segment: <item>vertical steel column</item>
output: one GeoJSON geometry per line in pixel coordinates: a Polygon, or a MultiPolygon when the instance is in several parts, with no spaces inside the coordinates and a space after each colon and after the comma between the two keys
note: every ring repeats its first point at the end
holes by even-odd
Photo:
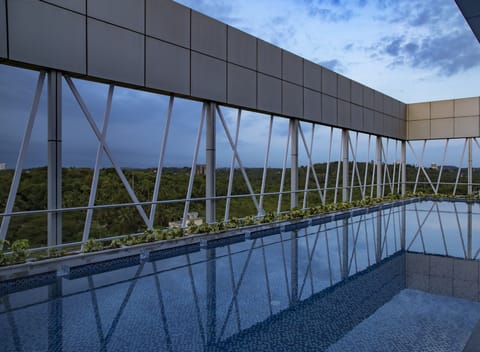
{"type": "Polygon", "coordinates": [[[406,141],[402,141],[401,144],[401,195],[405,195],[406,193],[406,181],[407,177],[406,164],[406,141]]]}
{"type": "Polygon", "coordinates": [[[342,164],[343,168],[342,183],[342,202],[348,202],[349,198],[349,150],[348,152],[349,144],[349,131],[346,129],[342,129],[342,137],[343,155],[343,159],[342,164]]]}
{"type": "Polygon", "coordinates": [[[468,181],[468,193],[469,195],[472,194],[472,138],[468,138],[468,181]]]}
{"type": "MultiPolygon", "coordinates": [[[[62,104],[62,73],[53,70],[48,72],[48,209],[51,210],[62,208],[62,104]]],[[[53,212],[48,212],[48,246],[58,245],[62,243],[62,220],[61,213],[53,212]]]]}
{"type": "Polygon", "coordinates": [[[377,198],[381,198],[383,197],[382,190],[382,182],[381,184],[382,176],[382,138],[381,136],[377,136],[376,143],[376,184],[377,188],[376,193],[377,198]]]}
{"type": "Polygon", "coordinates": [[[215,186],[216,182],[215,180],[216,162],[216,123],[215,103],[212,102],[207,104],[206,117],[206,199],[206,223],[214,223],[216,219],[215,200],[213,198],[216,194],[215,186]]]}
{"type": "Polygon", "coordinates": [[[297,194],[298,188],[298,125],[299,121],[295,119],[290,119],[291,143],[291,169],[290,167],[291,175],[291,208],[295,208],[298,207],[298,192],[297,194]]]}
{"type": "Polygon", "coordinates": [[[401,226],[400,233],[401,249],[404,250],[406,249],[406,205],[402,205],[401,208],[401,226]]]}

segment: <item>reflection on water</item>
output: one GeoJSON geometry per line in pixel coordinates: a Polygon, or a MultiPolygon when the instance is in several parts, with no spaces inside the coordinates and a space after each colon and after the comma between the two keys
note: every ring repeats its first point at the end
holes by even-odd
{"type": "Polygon", "coordinates": [[[473,235],[480,224],[479,204],[421,202],[397,207],[291,231],[273,233],[263,237],[251,236],[249,240],[214,248],[203,249],[193,246],[180,255],[138,263],[133,260],[130,266],[122,264],[121,268],[99,273],[81,268],[72,271],[70,277],[38,279],[29,282],[30,288],[18,285],[0,285],[0,329],[2,337],[1,351],[76,351],[80,350],[107,351],[157,350],[161,351],[310,350],[323,350],[336,341],[407,286],[405,250],[476,259],[480,243],[473,235]]]}

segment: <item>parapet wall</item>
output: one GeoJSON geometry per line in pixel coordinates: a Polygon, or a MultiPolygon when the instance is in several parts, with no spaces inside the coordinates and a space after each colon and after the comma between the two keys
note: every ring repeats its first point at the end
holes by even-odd
{"type": "Polygon", "coordinates": [[[405,104],[386,95],[207,16],[169,0],[68,0],[0,0],[0,60],[7,64],[63,71],[76,76],[196,99],[207,100],[240,108],[310,121],[343,128],[401,139],[406,139],[405,104]]]}

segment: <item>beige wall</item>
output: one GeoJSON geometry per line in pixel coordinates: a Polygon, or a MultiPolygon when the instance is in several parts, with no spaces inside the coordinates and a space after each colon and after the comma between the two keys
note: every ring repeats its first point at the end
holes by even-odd
{"type": "Polygon", "coordinates": [[[410,104],[407,105],[407,139],[411,140],[426,139],[455,138],[474,137],[480,136],[480,127],[479,123],[480,117],[480,97],[457,99],[429,102],[410,104]]]}

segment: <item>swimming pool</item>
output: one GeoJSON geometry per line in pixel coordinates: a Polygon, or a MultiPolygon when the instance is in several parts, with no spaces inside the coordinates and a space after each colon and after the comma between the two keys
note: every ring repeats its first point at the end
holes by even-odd
{"type": "Polygon", "coordinates": [[[142,259],[134,256],[105,264],[70,268],[66,274],[48,273],[25,279],[0,283],[0,351],[122,351],[145,350],[170,351],[312,351],[362,350],[378,350],[383,338],[387,350],[436,350],[461,351],[480,317],[478,252],[480,247],[480,205],[473,203],[423,201],[397,206],[389,205],[375,211],[337,214],[328,221],[315,219],[256,232],[252,231],[225,240],[198,243],[172,251],[157,251],[142,259]]]}

